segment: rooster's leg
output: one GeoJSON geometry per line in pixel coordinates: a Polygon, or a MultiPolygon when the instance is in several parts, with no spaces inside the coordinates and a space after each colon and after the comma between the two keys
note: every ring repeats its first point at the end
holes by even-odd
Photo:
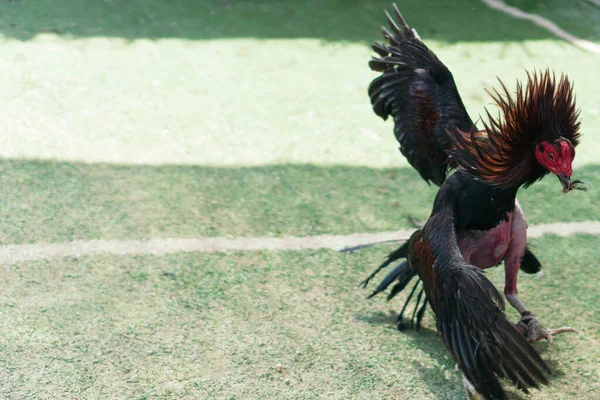
{"type": "Polygon", "coordinates": [[[505,262],[505,286],[504,290],[505,296],[508,301],[521,315],[521,319],[517,327],[527,338],[530,342],[545,339],[552,344],[554,335],[567,332],[576,332],[572,327],[564,327],[554,330],[544,328],[527,308],[519,297],[517,290],[517,277],[521,262],[527,246],[527,234],[526,236],[527,223],[518,203],[516,201],[511,228],[511,239],[504,258],[505,262]]]}
{"type": "Polygon", "coordinates": [[[568,326],[555,329],[547,329],[541,325],[533,314],[528,310],[520,299],[517,293],[505,293],[505,296],[509,302],[521,315],[521,319],[517,325],[516,328],[525,335],[530,342],[534,342],[544,338],[552,345],[555,335],[568,332],[577,332],[576,330],[568,326]]]}

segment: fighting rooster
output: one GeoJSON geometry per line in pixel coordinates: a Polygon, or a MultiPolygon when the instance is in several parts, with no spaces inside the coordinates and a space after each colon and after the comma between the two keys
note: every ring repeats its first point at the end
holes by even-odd
{"type": "MultiPolygon", "coordinates": [[[[516,199],[518,188],[529,186],[549,173],[557,176],[565,193],[573,189],[584,189],[580,181],[572,180],[572,164],[579,139],[579,123],[572,86],[564,75],[557,81],[550,72],[529,74],[526,86],[519,84],[513,97],[501,82],[501,90],[489,93],[500,109],[501,117],[497,119],[488,113],[483,131],[476,127],[464,108],[450,72],[407,25],[395,5],[397,23],[388,15],[390,28],[381,28],[388,45],[375,43],[373,47],[379,56],[370,62],[371,69],[384,73],[372,82],[369,89],[374,111],[384,119],[391,115],[395,124],[395,132],[403,153],[424,179],[441,185],[435,199],[431,215],[421,230],[416,231],[406,243],[388,257],[388,261],[406,257],[391,276],[399,281],[392,293],[402,290],[416,274],[423,283],[426,300],[436,315],[437,327],[462,372],[465,390],[470,398],[478,398],[477,393],[491,399],[507,398],[497,378],[506,377],[522,390],[546,383],[548,367],[529,342],[544,338],[552,342],[554,335],[573,329],[565,327],[555,331],[543,328],[517,295],[517,273],[526,260],[526,270],[540,269],[536,258],[527,250],[526,221],[516,199]],[[497,265],[503,260],[505,264],[505,297],[521,315],[520,325],[513,326],[504,315],[504,299],[481,270],[497,265]],[[446,179],[448,166],[456,168],[456,172],[446,179]]],[[[418,311],[418,321],[425,309],[426,304],[418,311]]]]}
{"type": "MultiPolygon", "coordinates": [[[[395,4],[394,9],[402,24],[397,25],[386,11],[392,32],[383,26],[382,32],[389,45],[374,43],[373,48],[381,57],[373,59],[369,64],[372,70],[382,72],[382,76],[374,80],[369,87],[369,93],[375,113],[385,120],[391,115],[395,123],[394,133],[401,145],[400,151],[426,182],[441,186],[446,179],[449,169],[456,168],[458,163],[450,156],[456,145],[453,135],[447,131],[459,129],[463,132],[479,132],[466,111],[449,70],[406,24],[395,4]]],[[[384,278],[368,298],[378,295],[397,280],[386,300],[389,301],[405,288],[417,273],[408,269],[407,261],[403,261],[384,278]]],[[[541,271],[541,263],[529,248],[525,247],[519,267],[524,273],[533,274],[541,271]]],[[[388,255],[385,261],[359,285],[365,288],[374,276],[393,262],[406,257],[407,243],[388,255]]],[[[411,320],[419,328],[427,303],[427,299],[423,298],[424,288],[417,294],[417,302],[411,320]]],[[[420,282],[416,281],[398,317],[397,324],[399,330],[404,329],[404,313],[420,282]]],[[[515,274],[504,292],[515,300],[513,305],[520,301],[516,297],[516,276],[518,271],[510,269],[510,274],[515,274]]],[[[540,332],[549,340],[553,340],[550,335],[533,324],[531,338],[540,332]]],[[[515,207],[518,213],[523,215],[519,203],[515,199],[515,207]]],[[[577,130],[576,115],[572,114],[573,129],[577,130]]],[[[362,245],[344,251],[350,251],[370,245],[362,245]]]]}

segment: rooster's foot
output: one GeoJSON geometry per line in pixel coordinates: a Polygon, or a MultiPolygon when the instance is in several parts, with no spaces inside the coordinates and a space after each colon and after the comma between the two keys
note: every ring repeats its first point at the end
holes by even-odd
{"type": "Polygon", "coordinates": [[[529,342],[535,342],[542,339],[546,339],[551,344],[553,344],[554,336],[560,334],[570,332],[578,333],[573,327],[563,327],[556,329],[548,329],[543,327],[537,320],[533,314],[529,312],[525,312],[516,327],[526,337],[529,342]]]}

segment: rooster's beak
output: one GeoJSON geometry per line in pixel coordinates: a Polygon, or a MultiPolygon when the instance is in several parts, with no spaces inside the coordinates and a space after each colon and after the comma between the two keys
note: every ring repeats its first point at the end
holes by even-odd
{"type": "Polygon", "coordinates": [[[583,182],[579,180],[575,180],[571,181],[571,178],[565,174],[556,174],[559,179],[563,187],[563,193],[566,193],[574,189],[578,190],[587,191],[587,187],[583,186],[583,182]]]}
{"type": "Polygon", "coordinates": [[[561,183],[563,187],[563,193],[566,193],[571,190],[571,178],[564,174],[558,174],[557,176],[561,183]]]}

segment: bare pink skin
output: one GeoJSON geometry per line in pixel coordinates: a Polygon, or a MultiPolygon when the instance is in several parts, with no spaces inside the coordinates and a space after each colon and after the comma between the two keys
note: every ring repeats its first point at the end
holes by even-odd
{"type": "MultiPolygon", "coordinates": [[[[512,213],[507,214],[508,219],[489,231],[484,232],[478,231],[467,231],[459,232],[459,246],[464,257],[467,262],[482,269],[489,268],[498,264],[504,259],[505,265],[505,284],[504,293],[508,296],[517,294],[517,277],[521,261],[526,248],[527,240],[527,222],[518,202],[515,199],[515,207],[512,213]]],[[[544,141],[536,146],[536,158],[539,163],[554,174],[572,177],[572,162],[575,156],[575,150],[572,144],[565,138],[553,143],[544,141]]]]}
{"type": "MultiPolygon", "coordinates": [[[[567,332],[576,332],[572,327],[563,327],[556,330],[550,330],[542,327],[520,299],[518,295],[517,284],[518,274],[527,243],[527,222],[517,200],[515,200],[515,207],[513,211],[507,214],[508,219],[489,231],[464,231],[458,232],[459,240],[459,247],[463,256],[467,262],[479,268],[484,269],[498,265],[503,259],[505,264],[505,282],[504,293],[507,300],[522,316],[520,324],[529,341],[536,341],[544,337],[552,344],[554,335],[567,332]]],[[[549,171],[559,177],[565,192],[574,188],[569,181],[572,174],[572,162],[575,156],[575,150],[571,142],[564,138],[552,143],[544,141],[536,146],[536,161],[549,171]]]]}
{"type": "Polygon", "coordinates": [[[482,269],[489,268],[498,265],[503,259],[505,264],[505,283],[504,292],[507,299],[520,313],[527,311],[522,302],[518,299],[517,278],[521,262],[527,243],[527,222],[518,202],[515,200],[515,207],[512,213],[507,214],[508,220],[486,232],[476,231],[467,231],[459,232],[459,247],[464,257],[467,262],[482,269]]]}
{"type": "Polygon", "coordinates": [[[517,288],[517,278],[521,263],[527,244],[527,222],[517,200],[515,200],[515,209],[507,215],[508,219],[487,232],[475,231],[465,231],[459,232],[459,247],[463,256],[467,262],[479,268],[484,269],[492,267],[504,260],[505,266],[505,282],[504,293],[507,300],[523,316],[518,326],[531,342],[546,338],[551,344],[555,335],[568,332],[577,332],[572,327],[564,327],[553,330],[542,327],[534,316],[529,312],[524,304],[519,298],[517,288]]]}
{"type": "MultiPolygon", "coordinates": [[[[484,232],[478,231],[467,231],[459,232],[459,246],[464,257],[467,262],[482,269],[493,267],[504,260],[505,264],[505,282],[504,293],[511,304],[521,312],[526,311],[517,296],[517,278],[520,265],[527,243],[527,222],[518,202],[516,199],[514,211],[507,215],[508,219],[489,231],[484,232]]],[[[575,150],[572,144],[566,139],[562,139],[553,143],[544,141],[536,146],[536,158],[539,163],[551,172],[557,175],[564,175],[568,177],[572,175],[572,162],[575,156],[575,150]]]]}
{"type": "Polygon", "coordinates": [[[464,231],[459,233],[459,246],[464,257],[467,262],[482,269],[490,268],[498,264],[504,257],[508,250],[511,239],[511,229],[513,214],[508,214],[508,221],[503,222],[496,227],[486,232],[476,231],[464,231]]]}

